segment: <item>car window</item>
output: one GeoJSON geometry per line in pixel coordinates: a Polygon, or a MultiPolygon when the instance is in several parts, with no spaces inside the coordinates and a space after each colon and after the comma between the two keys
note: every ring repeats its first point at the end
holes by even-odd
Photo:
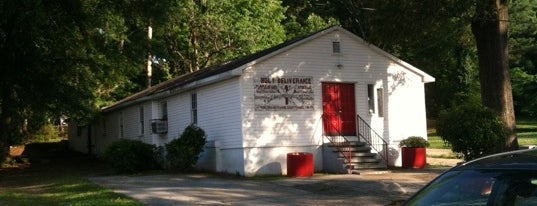
{"type": "Polygon", "coordinates": [[[496,189],[495,194],[493,198],[494,205],[509,205],[518,206],[533,205],[537,205],[537,178],[533,177],[528,177],[523,175],[520,177],[505,177],[499,178],[501,183],[496,189]]]}
{"type": "Polygon", "coordinates": [[[472,170],[468,171],[451,171],[442,175],[427,186],[409,200],[405,205],[435,205],[439,206],[450,205],[507,205],[511,206],[526,205],[537,205],[537,172],[533,171],[507,171],[472,170]]]}

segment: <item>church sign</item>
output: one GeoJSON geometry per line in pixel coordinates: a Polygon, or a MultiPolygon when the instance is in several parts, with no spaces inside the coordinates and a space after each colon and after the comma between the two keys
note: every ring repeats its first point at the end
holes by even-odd
{"type": "Polygon", "coordinates": [[[254,93],[255,109],[257,111],[276,110],[313,110],[313,100],[314,100],[312,84],[312,77],[301,77],[293,76],[291,77],[261,77],[254,80],[254,85],[255,89],[254,93]]]}

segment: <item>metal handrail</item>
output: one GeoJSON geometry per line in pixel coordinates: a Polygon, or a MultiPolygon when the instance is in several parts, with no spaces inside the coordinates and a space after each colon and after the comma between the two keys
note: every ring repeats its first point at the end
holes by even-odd
{"type": "MultiPolygon", "coordinates": [[[[351,173],[352,167],[351,169],[352,159],[352,147],[351,143],[345,136],[341,134],[341,131],[337,130],[336,129],[337,135],[338,136],[325,135],[327,134],[324,135],[336,149],[337,151],[343,155],[345,162],[346,163],[348,167],[349,173],[351,173]]],[[[323,123],[323,127],[331,127],[328,122],[329,121],[324,121],[325,119],[324,115],[320,115],[323,123]]],[[[333,130],[328,130],[331,131],[335,131],[333,130]]]]}
{"type": "Polygon", "coordinates": [[[372,129],[372,128],[363,118],[358,115],[357,116],[357,129],[359,138],[361,138],[373,149],[378,153],[380,157],[386,161],[387,166],[389,162],[388,158],[388,144],[386,140],[372,129]]]}

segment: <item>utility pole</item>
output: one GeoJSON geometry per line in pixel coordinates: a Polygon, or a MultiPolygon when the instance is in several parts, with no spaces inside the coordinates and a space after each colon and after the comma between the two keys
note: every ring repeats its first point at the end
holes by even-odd
{"type": "Polygon", "coordinates": [[[151,86],[152,68],[152,60],[151,45],[152,33],[151,20],[147,28],[148,47],[147,64],[147,87],[150,88],[151,86]]]}

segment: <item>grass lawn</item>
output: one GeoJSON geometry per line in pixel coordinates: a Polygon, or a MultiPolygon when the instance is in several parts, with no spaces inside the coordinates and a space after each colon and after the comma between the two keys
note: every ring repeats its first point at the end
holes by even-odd
{"type": "Polygon", "coordinates": [[[143,205],[123,195],[114,193],[110,190],[106,189],[88,181],[84,178],[78,177],[67,177],[65,178],[51,179],[46,181],[42,184],[29,184],[26,186],[4,189],[0,189],[0,205],[14,205],[12,206],[35,205],[49,206],[56,205],[109,205],[125,206],[138,205],[143,205]]]}
{"type": "Polygon", "coordinates": [[[119,206],[144,205],[124,195],[114,193],[110,190],[102,187],[89,181],[87,177],[102,175],[110,173],[106,165],[91,157],[76,153],[55,150],[49,151],[45,150],[46,147],[34,147],[31,145],[27,145],[25,150],[29,163],[6,165],[0,169],[0,205],[15,205],[13,206],[38,205],[46,206],[53,205],[67,206],[104,205],[119,206]]]}
{"type": "MultiPolygon", "coordinates": [[[[524,119],[522,120],[517,120],[517,134],[519,145],[524,146],[533,145],[537,145],[537,120],[530,120],[524,119]]],[[[428,135],[428,141],[430,144],[429,148],[440,149],[450,149],[449,145],[444,144],[443,140],[436,134],[436,130],[433,128],[429,128],[428,135]]]]}

